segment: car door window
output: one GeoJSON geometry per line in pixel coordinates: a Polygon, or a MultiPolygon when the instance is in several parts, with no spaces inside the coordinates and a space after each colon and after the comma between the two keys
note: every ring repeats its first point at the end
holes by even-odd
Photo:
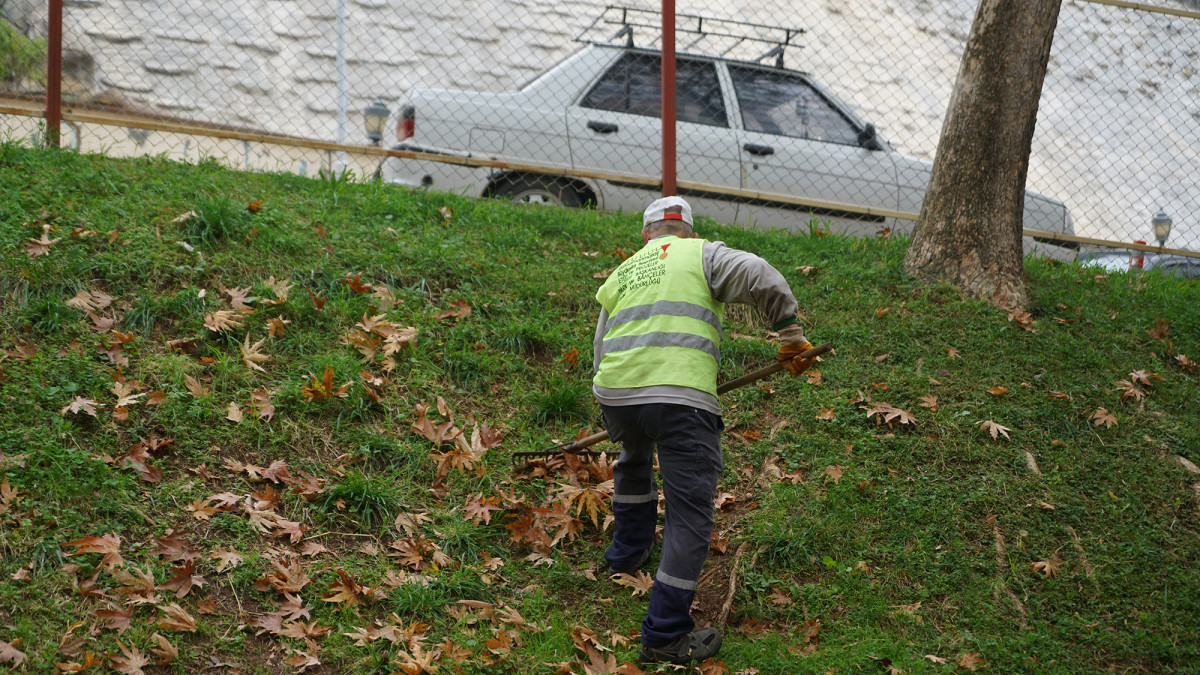
{"type": "MultiPolygon", "coordinates": [[[[655,117],[659,117],[661,112],[661,59],[657,55],[633,52],[626,52],[604,75],[583,98],[581,107],[655,117]]],[[[677,117],[679,121],[728,128],[728,120],[714,63],[692,59],[678,59],[676,65],[676,97],[677,117]]]]}
{"type": "Polygon", "coordinates": [[[731,66],[730,70],[744,126],[747,130],[848,145],[858,145],[858,131],[848,118],[802,77],[787,73],[765,69],[731,66]]]}

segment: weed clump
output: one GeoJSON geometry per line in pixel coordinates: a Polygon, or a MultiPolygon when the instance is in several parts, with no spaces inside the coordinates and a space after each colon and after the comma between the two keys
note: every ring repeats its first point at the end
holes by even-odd
{"type": "Polygon", "coordinates": [[[535,395],[534,418],[537,423],[546,423],[552,421],[586,421],[590,416],[592,409],[590,388],[582,382],[559,379],[548,383],[544,392],[535,395]]]}
{"type": "Polygon", "coordinates": [[[400,487],[383,477],[368,475],[354,469],[347,473],[344,479],[325,493],[320,505],[327,511],[343,510],[353,514],[365,524],[380,523],[393,516],[399,508],[400,487]]]}
{"type": "Polygon", "coordinates": [[[194,214],[182,220],[181,227],[183,235],[193,243],[213,244],[230,238],[240,230],[246,218],[246,210],[227,197],[218,197],[201,201],[194,210],[194,214]]]}

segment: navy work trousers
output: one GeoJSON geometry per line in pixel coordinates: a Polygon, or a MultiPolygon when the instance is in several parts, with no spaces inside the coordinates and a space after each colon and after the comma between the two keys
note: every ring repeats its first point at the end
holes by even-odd
{"type": "Polygon", "coordinates": [[[714,524],[714,495],[723,464],[718,435],[724,427],[719,415],[689,406],[663,403],[625,406],[600,406],[612,440],[622,443],[622,453],[614,468],[613,510],[615,521],[614,539],[604,556],[612,568],[631,567],[653,543],[657,522],[658,497],[653,469],[656,449],[666,505],[662,553],[641,635],[642,643],[650,648],[666,645],[695,628],[689,612],[707,553],[714,524]]]}

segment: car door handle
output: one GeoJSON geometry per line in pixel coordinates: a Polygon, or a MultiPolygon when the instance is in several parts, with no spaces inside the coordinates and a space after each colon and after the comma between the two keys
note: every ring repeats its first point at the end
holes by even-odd
{"type": "Polygon", "coordinates": [[[747,143],[743,147],[746,151],[753,155],[760,156],[767,156],[775,154],[772,146],[747,143]]]}
{"type": "Polygon", "coordinates": [[[586,127],[601,134],[608,134],[617,132],[619,127],[614,123],[600,122],[592,120],[589,120],[586,127]]]}

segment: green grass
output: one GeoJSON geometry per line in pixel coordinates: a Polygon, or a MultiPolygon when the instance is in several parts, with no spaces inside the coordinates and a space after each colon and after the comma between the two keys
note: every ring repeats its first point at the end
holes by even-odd
{"type": "MultiPolygon", "coordinates": [[[[17,492],[0,506],[0,640],[18,643],[37,673],[91,653],[119,655],[118,640],[147,652],[157,630],[180,650],[175,672],[196,672],[220,658],[254,672],[293,672],[282,660],[309,646],[301,638],[260,633],[248,623],[286,601],[264,579],[310,544],[300,561],[311,581],[296,594],[328,634],[314,639],[327,672],[396,672],[403,646],[345,636],[370,625],[423,626],[427,649],[448,640],[466,650],[462,672],[549,673],[579,655],[570,636],[577,626],[625,637],[637,632],[646,601],[597,574],[608,535],[583,515],[578,534],[536,554],[511,531],[526,517],[547,524],[560,486],[602,483],[604,472],[532,477],[510,465],[508,452],[544,448],[601,426],[588,386],[597,276],[639,245],[637,217],[511,205],[346,181],[230,172],[209,161],[190,166],[154,158],[121,160],[37,151],[7,142],[0,147],[0,475],[17,492]],[[153,603],[134,605],[130,630],[117,634],[95,615],[107,602],[75,593],[71,583],[91,577],[120,604],[118,573],[66,543],[116,532],[125,562],[167,581],[172,565],[153,551],[170,530],[198,551],[196,571],[208,582],[182,598],[160,588],[161,604],[179,603],[197,621],[197,632],[164,631],[153,603]],[[360,352],[350,332],[377,317],[417,335],[390,354],[360,352]],[[114,302],[97,313],[130,340],[121,346],[65,301],[80,291],[104,291],[114,302]],[[231,308],[227,288],[254,296],[236,328],[220,333],[205,328],[205,316],[231,308]],[[124,457],[140,439],[172,438],[148,456],[162,481],[145,482],[124,457]],[[365,589],[356,608],[323,599],[337,594],[340,570],[365,589]],[[433,430],[452,422],[462,440],[435,442],[412,430],[423,414],[433,430]],[[42,233],[42,222],[52,226],[49,254],[30,258],[23,244],[42,233]],[[114,416],[116,379],[143,394],[114,416]],[[247,339],[271,357],[255,371],[242,358],[247,339]],[[484,496],[500,507],[485,524],[467,505],[484,496]],[[510,629],[520,637],[502,656],[485,642],[510,629]],[[60,638],[79,621],[80,651],[60,651],[60,638]],[[304,528],[297,539],[262,520],[271,514],[304,528]],[[217,549],[237,551],[242,564],[217,572],[217,549]],[[203,516],[202,507],[226,492],[238,505],[203,516]],[[97,414],[61,412],[79,397],[98,402],[97,414]],[[499,446],[481,451],[480,425],[501,431],[499,446]],[[499,608],[516,609],[529,625],[502,620],[499,608]],[[280,303],[267,278],[291,282],[280,303]],[[279,460],[288,468],[284,479],[262,475],[279,460]],[[356,274],[381,295],[342,283],[356,274]],[[332,388],[314,394],[328,367],[332,388]]],[[[1026,261],[1034,333],[984,303],[960,299],[953,287],[910,282],[900,271],[906,241],[756,232],[700,222],[701,235],[755,252],[780,268],[798,295],[811,341],[835,343],[817,382],[783,376],[725,395],[725,469],[720,488],[736,499],[718,512],[718,533],[730,546],[710,556],[696,619],[713,622],[738,571],[721,659],[730,672],[883,672],[887,662],[907,672],[953,672],[964,655],[977,654],[989,672],[1195,672],[1200,659],[1200,519],[1196,483],[1176,457],[1200,464],[1200,372],[1184,368],[1177,355],[1200,359],[1200,284],[1147,275],[1108,275],[1036,258],[1026,261]],[[905,410],[916,424],[877,424],[866,398],[905,410]],[[1158,374],[1129,399],[1116,384],[1136,371],[1158,374]],[[988,419],[1009,429],[995,440],[978,428],[988,419]],[[1108,428],[1089,419],[1102,407],[1118,420],[1108,428]],[[1030,569],[1043,560],[1055,566],[1054,577],[1030,569]],[[1151,335],[1159,318],[1170,324],[1168,336],[1151,335]]],[[[775,350],[751,312],[733,310],[726,320],[722,380],[770,363],[775,350]]],[[[617,641],[617,660],[633,661],[636,646],[617,641]]]]}

